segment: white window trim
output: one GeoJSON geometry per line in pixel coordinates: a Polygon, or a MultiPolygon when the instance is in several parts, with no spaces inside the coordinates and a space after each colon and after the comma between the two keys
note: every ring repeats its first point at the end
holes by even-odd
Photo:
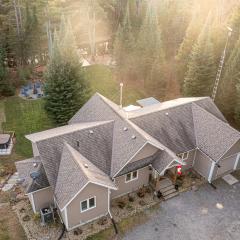
{"type": "Polygon", "coordinates": [[[186,151],[188,152],[184,152],[177,155],[182,159],[180,160],[187,160],[189,156],[189,151],[186,151]],[[186,157],[183,156],[186,154],[186,157]]]}
{"type": "Polygon", "coordinates": [[[80,211],[81,213],[85,212],[94,208],[96,208],[96,200],[96,196],[92,196],[94,197],[91,197],[80,202],[80,211]],[[91,199],[94,198],[94,201],[95,205],[93,207],[89,207],[89,203],[90,199],[91,199]],[[87,209],[83,210],[82,207],[82,202],[85,202],[83,201],[87,201],[87,209]]]}
{"type": "Polygon", "coordinates": [[[125,175],[125,183],[129,183],[130,182],[138,179],[138,170],[130,172],[125,175]],[[130,174],[131,176],[130,180],[127,180],[127,175],[130,174]],[[134,179],[133,177],[133,173],[136,172],[137,174],[137,175],[134,179]]]}

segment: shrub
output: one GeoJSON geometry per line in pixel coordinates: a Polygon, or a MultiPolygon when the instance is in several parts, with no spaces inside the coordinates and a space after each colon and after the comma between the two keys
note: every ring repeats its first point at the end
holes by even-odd
{"type": "Polygon", "coordinates": [[[33,215],[33,219],[35,222],[39,221],[41,217],[40,218],[40,213],[34,213],[33,215]]]}
{"type": "Polygon", "coordinates": [[[145,188],[143,187],[141,187],[138,191],[137,193],[138,197],[143,198],[145,195],[145,188]]]}
{"type": "Polygon", "coordinates": [[[126,205],[126,203],[124,201],[120,200],[120,202],[119,200],[117,204],[119,208],[123,209],[126,205]]]}
{"type": "Polygon", "coordinates": [[[135,198],[133,196],[129,195],[128,194],[128,198],[129,202],[134,202],[135,198]]]}

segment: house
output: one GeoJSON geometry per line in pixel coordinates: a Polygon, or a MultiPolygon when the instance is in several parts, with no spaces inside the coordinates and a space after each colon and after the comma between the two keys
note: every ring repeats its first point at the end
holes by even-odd
{"type": "Polygon", "coordinates": [[[23,180],[23,186],[35,212],[51,204],[57,207],[67,229],[70,230],[107,214],[111,214],[110,203],[112,199],[137,190],[144,185],[148,185],[151,178],[159,182],[160,176],[164,176],[167,170],[174,171],[181,164],[183,171],[193,168],[210,183],[214,180],[228,173],[240,168],[240,133],[229,125],[224,117],[209,97],[193,98],[184,98],[151,104],[149,99],[144,106],[131,111],[126,111],[108,99],[97,93],[73,116],[68,125],[25,136],[32,142],[33,158],[17,162],[16,166],[20,176],[23,180]]]}

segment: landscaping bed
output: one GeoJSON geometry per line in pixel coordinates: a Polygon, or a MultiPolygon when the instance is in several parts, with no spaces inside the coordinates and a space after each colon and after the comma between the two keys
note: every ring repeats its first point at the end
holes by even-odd
{"type": "MultiPolygon", "coordinates": [[[[22,193],[18,193],[18,201],[13,205],[13,209],[16,213],[28,239],[58,239],[62,231],[62,225],[60,219],[53,223],[43,226],[40,222],[40,217],[38,214],[34,214],[28,199],[22,193]]],[[[113,200],[111,206],[111,213],[118,226],[122,221],[127,219],[130,217],[142,212],[147,209],[159,203],[159,199],[153,199],[153,193],[151,189],[145,187],[140,189],[136,192],[113,200]]],[[[69,232],[64,235],[63,239],[69,239],[73,240],[78,239],[85,239],[104,230],[108,229],[112,227],[112,223],[110,217],[106,216],[96,220],[90,223],[77,228],[69,232]]]]}

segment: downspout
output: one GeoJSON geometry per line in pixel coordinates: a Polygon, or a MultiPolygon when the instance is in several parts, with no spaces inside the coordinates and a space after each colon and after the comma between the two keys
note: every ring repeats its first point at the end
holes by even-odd
{"type": "Polygon", "coordinates": [[[118,234],[118,231],[116,223],[112,216],[110,209],[110,195],[111,193],[109,187],[108,189],[108,212],[111,220],[116,234],[118,234]]]}

